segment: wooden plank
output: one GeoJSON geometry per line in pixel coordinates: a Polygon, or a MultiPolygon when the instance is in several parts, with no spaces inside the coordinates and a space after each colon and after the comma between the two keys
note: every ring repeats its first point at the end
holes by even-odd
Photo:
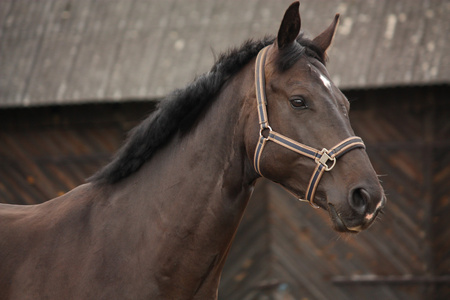
{"type": "MultiPolygon", "coordinates": [[[[243,2],[198,0],[192,1],[159,1],[83,0],[67,2],[53,0],[35,1],[1,1],[0,58],[0,107],[70,103],[83,103],[91,101],[123,101],[133,99],[141,100],[159,98],[191,81],[195,76],[209,70],[213,61],[211,46],[217,54],[233,46],[237,46],[247,38],[261,38],[266,35],[276,35],[284,11],[291,1],[252,0],[243,2]]],[[[364,88],[413,84],[447,84],[450,77],[450,41],[442,37],[442,32],[450,31],[450,7],[439,0],[403,1],[361,1],[346,0],[338,3],[331,1],[308,1],[301,4],[302,25],[308,35],[312,37],[324,30],[336,12],[341,12],[341,22],[330,56],[329,71],[335,83],[344,88],[364,88]]]]}
{"type": "MultiPolygon", "coordinates": [[[[113,62],[112,72],[108,84],[105,96],[109,99],[122,99],[130,97],[130,99],[145,98],[149,93],[149,87],[152,75],[155,76],[153,71],[156,63],[160,58],[155,45],[162,43],[163,39],[162,35],[164,31],[159,28],[153,28],[149,29],[138,29],[128,30],[125,34],[124,38],[121,42],[120,49],[116,59],[113,62]]],[[[160,77],[164,78],[164,74],[156,74],[160,77]]]]}
{"type": "MultiPolygon", "coordinates": [[[[424,23],[420,33],[421,35],[418,43],[416,59],[413,70],[413,82],[420,82],[434,80],[441,82],[446,82],[445,78],[449,78],[450,62],[450,58],[446,55],[450,50],[450,46],[442,36],[442,32],[450,32],[450,23],[447,18],[440,17],[450,15],[450,4],[439,1],[429,1],[422,4],[420,13],[425,17],[420,20],[414,21],[424,23]]],[[[417,39],[417,32],[414,36],[417,39]]]]}
{"type": "Polygon", "coordinates": [[[50,99],[55,99],[56,102],[62,102],[62,96],[70,83],[67,80],[74,62],[76,55],[73,44],[74,37],[63,35],[52,35],[44,39],[41,50],[36,58],[35,66],[35,70],[30,78],[30,82],[24,98],[29,100],[33,98],[33,104],[45,103],[50,99]]]}
{"type": "Polygon", "coordinates": [[[12,16],[13,15],[12,10],[13,12],[13,0],[3,0],[5,1],[0,1],[0,39],[2,38],[5,31],[9,28],[12,21],[11,15],[12,16]]]}
{"type": "Polygon", "coordinates": [[[111,33],[107,36],[102,33],[96,34],[94,30],[90,35],[85,37],[79,48],[76,60],[73,66],[68,82],[70,82],[64,95],[65,99],[78,99],[79,102],[94,101],[101,101],[105,96],[109,73],[114,64],[114,52],[110,49],[115,49],[119,41],[116,34],[111,33]]]}
{"type": "Polygon", "coordinates": [[[195,78],[195,70],[200,57],[202,45],[195,41],[201,40],[205,27],[187,27],[185,28],[172,28],[167,31],[158,54],[158,59],[154,67],[159,72],[153,72],[150,77],[149,88],[152,94],[158,97],[162,97],[170,92],[175,88],[182,88],[195,78]]]}

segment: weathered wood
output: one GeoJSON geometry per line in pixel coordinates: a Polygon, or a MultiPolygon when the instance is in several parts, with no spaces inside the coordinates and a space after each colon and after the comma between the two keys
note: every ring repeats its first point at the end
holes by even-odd
{"type": "MultiPolygon", "coordinates": [[[[66,2],[45,0],[47,1],[1,1],[0,6],[0,107],[11,107],[50,104],[140,100],[158,98],[191,81],[195,75],[208,71],[214,59],[214,53],[220,53],[232,46],[238,45],[248,38],[260,38],[269,34],[275,35],[283,9],[292,1],[214,1],[137,1],[83,0],[66,2]]],[[[301,7],[303,24],[312,29],[306,33],[312,36],[322,31],[337,11],[343,16],[333,46],[329,69],[334,81],[343,88],[356,88],[421,84],[449,83],[450,73],[450,43],[443,33],[450,31],[450,6],[439,0],[425,1],[361,1],[344,0],[338,6],[332,1],[305,1],[301,7]]]]}

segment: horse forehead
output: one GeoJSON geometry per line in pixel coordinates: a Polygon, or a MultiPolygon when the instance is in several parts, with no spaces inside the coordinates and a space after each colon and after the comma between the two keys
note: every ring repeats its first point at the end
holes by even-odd
{"type": "Polygon", "coordinates": [[[332,84],[330,79],[326,76],[324,72],[320,70],[320,68],[312,64],[308,63],[307,65],[309,70],[311,74],[318,79],[320,79],[317,81],[321,82],[330,92],[334,91],[332,89],[332,84]]]}
{"type": "Polygon", "coordinates": [[[330,80],[323,75],[324,74],[319,74],[319,76],[321,80],[325,86],[325,87],[331,91],[331,84],[330,80]]]}

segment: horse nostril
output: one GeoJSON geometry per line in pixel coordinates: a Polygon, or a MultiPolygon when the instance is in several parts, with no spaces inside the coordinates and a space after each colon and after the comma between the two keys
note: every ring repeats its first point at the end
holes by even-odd
{"type": "Polygon", "coordinates": [[[363,215],[366,211],[370,197],[368,193],[365,189],[361,188],[356,188],[353,192],[349,201],[350,206],[357,212],[363,215]]]}

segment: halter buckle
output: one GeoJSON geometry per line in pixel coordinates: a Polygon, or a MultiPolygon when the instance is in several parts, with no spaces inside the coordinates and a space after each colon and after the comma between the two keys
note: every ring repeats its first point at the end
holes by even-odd
{"type": "Polygon", "coordinates": [[[336,158],[334,157],[329,156],[329,150],[328,150],[325,148],[324,148],[319,152],[320,156],[321,157],[316,157],[315,160],[317,164],[321,164],[324,167],[325,171],[329,171],[333,169],[336,163],[336,158]],[[332,162],[331,166],[327,165],[328,161],[330,161],[332,162]]]}

